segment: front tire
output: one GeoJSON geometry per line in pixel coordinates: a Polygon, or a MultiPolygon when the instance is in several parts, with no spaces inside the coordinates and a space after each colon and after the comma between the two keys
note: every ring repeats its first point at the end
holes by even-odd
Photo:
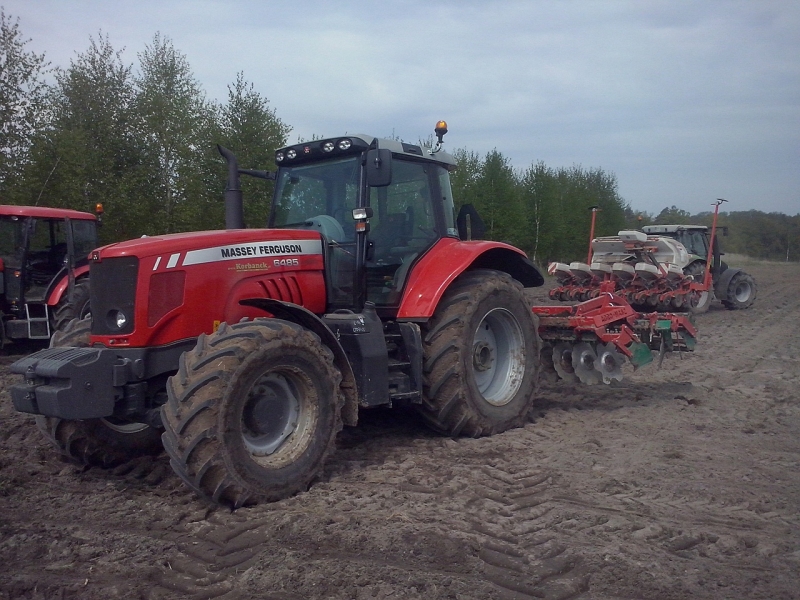
{"type": "Polygon", "coordinates": [[[424,400],[419,410],[429,426],[441,433],[476,437],[498,433],[524,424],[534,400],[540,364],[540,340],[538,336],[538,321],[524,297],[522,286],[505,273],[492,270],[474,270],[461,275],[445,293],[433,317],[424,329],[424,400]]]}
{"type": "Polygon", "coordinates": [[[340,389],[341,374],[333,363],[333,354],[315,334],[293,323],[277,319],[258,319],[229,326],[224,324],[212,336],[201,335],[194,350],[183,355],[177,374],[167,382],[168,402],[162,409],[163,442],[175,471],[194,491],[216,503],[234,508],[266,501],[276,501],[305,490],[320,473],[342,427],[341,413],[344,397],[340,389]]]}
{"type": "MultiPolygon", "coordinates": [[[[80,420],[69,420],[39,415],[36,418],[37,426],[43,434],[58,450],[62,455],[76,462],[92,466],[112,467],[138,456],[159,454],[162,449],[159,431],[145,424],[125,421],[112,418],[80,420]]],[[[70,321],[53,335],[50,342],[50,347],[89,347],[91,318],[81,320],[75,319],[70,321]]]]}

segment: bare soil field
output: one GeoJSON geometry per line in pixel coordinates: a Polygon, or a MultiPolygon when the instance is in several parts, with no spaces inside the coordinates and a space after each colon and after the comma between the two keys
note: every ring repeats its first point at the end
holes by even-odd
{"type": "Polygon", "coordinates": [[[0,356],[0,598],[61,599],[159,598],[292,600],[297,599],[624,599],[790,599],[800,595],[800,265],[752,263],[746,266],[760,287],[752,309],[733,313],[716,304],[697,320],[701,335],[694,355],[668,356],[660,370],[651,364],[610,387],[542,383],[534,413],[526,426],[488,439],[451,439],[430,433],[412,414],[396,409],[363,413],[360,426],[344,430],[322,477],[309,491],[280,502],[232,512],[207,505],[182,485],[164,456],[133,461],[111,471],[63,463],[28,416],[13,411],[7,387],[15,380],[6,367],[19,356],[0,356]]]}

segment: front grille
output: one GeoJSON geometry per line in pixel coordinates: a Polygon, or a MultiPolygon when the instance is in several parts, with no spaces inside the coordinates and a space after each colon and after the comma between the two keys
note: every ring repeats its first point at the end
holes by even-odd
{"type": "Polygon", "coordinates": [[[92,262],[90,266],[90,304],[92,316],[92,324],[91,331],[93,335],[123,335],[133,333],[135,326],[135,301],[139,260],[135,257],[118,257],[105,259],[100,262],[92,262]],[[128,319],[124,327],[118,328],[114,325],[115,317],[115,311],[122,311],[128,319]]]}

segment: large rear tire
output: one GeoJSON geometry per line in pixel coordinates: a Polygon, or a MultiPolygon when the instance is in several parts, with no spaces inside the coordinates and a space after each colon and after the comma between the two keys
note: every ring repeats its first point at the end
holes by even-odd
{"type": "Polygon", "coordinates": [[[730,310],[739,310],[748,308],[754,303],[757,293],[757,289],[755,281],[752,276],[744,272],[740,271],[732,277],[725,292],[725,296],[722,300],[723,305],[730,310]]]}
{"type": "MultiPolygon", "coordinates": [[[[105,419],[69,420],[39,415],[35,418],[37,425],[42,433],[58,450],[62,455],[76,462],[93,466],[108,467],[114,466],[138,456],[159,454],[162,449],[159,431],[145,424],[120,420],[112,418],[105,419]]],[[[88,347],[90,339],[91,318],[81,320],[75,319],[70,321],[53,335],[50,342],[50,347],[88,347]]]]}
{"type": "Polygon", "coordinates": [[[538,321],[524,297],[522,286],[505,273],[492,270],[474,270],[461,275],[448,289],[424,331],[424,400],[418,409],[429,426],[442,433],[475,437],[494,434],[522,425],[528,416],[535,396],[540,364],[540,340],[538,336],[538,321]]]}
{"type": "Polygon", "coordinates": [[[168,402],[162,409],[163,442],[175,471],[190,488],[213,502],[236,508],[265,501],[276,501],[305,490],[320,473],[327,457],[334,448],[336,435],[342,428],[341,409],[345,400],[340,388],[342,376],[333,363],[333,354],[315,334],[293,323],[277,319],[257,319],[230,326],[223,324],[212,336],[201,335],[194,350],[185,353],[181,359],[178,373],[167,382],[168,402]]]}

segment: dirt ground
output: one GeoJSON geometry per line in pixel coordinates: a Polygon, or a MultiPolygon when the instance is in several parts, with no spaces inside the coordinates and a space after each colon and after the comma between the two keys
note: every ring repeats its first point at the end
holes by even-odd
{"type": "Polygon", "coordinates": [[[321,480],[307,492],[278,503],[232,512],[207,506],[182,485],[164,457],[135,461],[110,471],[62,462],[39,433],[30,417],[12,410],[7,386],[15,380],[6,367],[18,356],[0,356],[0,598],[63,599],[156,598],[293,600],[298,599],[428,599],[799,598],[800,589],[800,265],[747,264],[759,284],[759,297],[751,310],[730,313],[717,304],[697,321],[701,333],[695,355],[669,356],[660,370],[650,364],[614,386],[542,385],[533,420],[523,428],[484,439],[448,439],[428,432],[413,415],[397,410],[366,412],[359,427],[345,430],[321,480]]]}

